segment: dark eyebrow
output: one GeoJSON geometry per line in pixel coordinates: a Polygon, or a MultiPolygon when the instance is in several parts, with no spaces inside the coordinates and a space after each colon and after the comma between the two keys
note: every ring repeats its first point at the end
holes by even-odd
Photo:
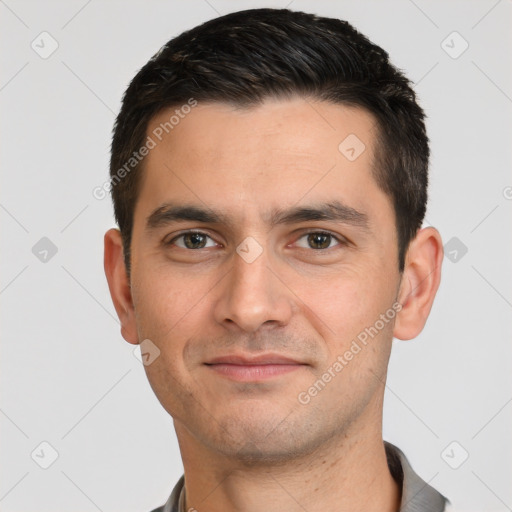
{"type": "Polygon", "coordinates": [[[272,226],[279,224],[292,224],[307,221],[333,221],[356,226],[368,230],[369,226],[368,215],[344,204],[339,201],[332,201],[332,202],[302,207],[295,207],[285,210],[276,209],[272,210],[268,223],[272,226]]]}
{"type": "Polygon", "coordinates": [[[175,205],[171,203],[166,203],[157,208],[148,216],[146,224],[146,230],[151,231],[176,221],[190,221],[202,223],[219,224],[223,224],[230,225],[229,219],[225,216],[212,210],[192,205],[175,205]]]}
{"type": "MultiPolygon", "coordinates": [[[[308,221],[333,221],[355,226],[368,231],[369,227],[368,217],[365,213],[361,212],[338,201],[332,201],[328,203],[315,204],[304,207],[292,207],[288,209],[273,209],[270,214],[265,216],[265,220],[270,227],[280,224],[293,224],[308,221]]],[[[208,224],[223,224],[232,228],[234,223],[227,215],[210,209],[192,205],[178,205],[171,203],[166,203],[155,209],[148,217],[146,224],[146,230],[151,231],[177,221],[190,221],[208,224]]]]}

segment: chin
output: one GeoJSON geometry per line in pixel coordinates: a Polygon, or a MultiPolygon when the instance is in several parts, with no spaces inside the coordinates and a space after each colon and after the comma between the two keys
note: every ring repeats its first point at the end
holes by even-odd
{"type": "Polygon", "coordinates": [[[203,432],[201,436],[204,443],[209,445],[210,449],[247,466],[270,465],[276,465],[288,463],[292,460],[301,458],[313,453],[324,440],[322,432],[315,432],[308,423],[303,421],[294,425],[293,414],[280,417],[274,414],[268,414],[265,418],[251,416],[242,421],[240,415],[225,420],[217,423],[217,432],[203,432]]]}

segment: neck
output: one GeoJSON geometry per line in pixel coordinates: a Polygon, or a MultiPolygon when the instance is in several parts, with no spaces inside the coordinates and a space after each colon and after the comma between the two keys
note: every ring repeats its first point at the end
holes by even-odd
{"type": "Polygon", "coordinates": [[[265,510],[271,512],[275,511],[334,510],[345,512],[363,511],[368,512],[397,512],[400,506],[401,490],[389,471],[380,425],[371,433],[355,427],[350,435],[345,434],[342,439],[334,438],[311,454],[275,465],[267,465],[263,462],[248,464],[214,453],[196,440],[183,425],[175,422],[184,466],[186,502],[185,510],[216,512],[227,512],[241,510],[249,512],[265,510]]]}

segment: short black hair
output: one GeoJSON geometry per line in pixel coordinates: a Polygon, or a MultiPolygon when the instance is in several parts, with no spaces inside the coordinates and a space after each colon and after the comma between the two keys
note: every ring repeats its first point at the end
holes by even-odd
{"type": "Polygon", "coordinates": [[[374,176],[379,187],[391,198],[395,210],[400,273],[404,268],[406,251],[421,225],[426,211],[428,176],[429,144],[424,122],[425,113],[418,104],[410,82],[401,71],[390,63],[388,53],[365,37],[346,21],[285,9],[260,8],[235,12],[208,21],[170,40],[143,66],[130,83],[123,97],[121,109],[114,126],[111,150],[110,185],[115,217],[121,231],[126,269],[130,276],[130,251],[135,207],[144,159],[134,160],[133,156],[145,143],[148,125],[152,118],[165,108],[189,104],[191,99],[201,102],[221,102],[244,107],[258,106],[267,98],[287,98],[298,96],[363,108],[375,117],[377,129],[374,176]]]}

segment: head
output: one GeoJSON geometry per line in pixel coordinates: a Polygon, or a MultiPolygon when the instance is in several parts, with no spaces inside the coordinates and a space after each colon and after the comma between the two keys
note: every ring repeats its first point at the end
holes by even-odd
{"type": "Polygon", "coordinates": [[[156,395],[174,419],[178,433],[228,455],[281,458],[310,451],[334,433],[347,434],[357,421],[377,430],[392,336],[408,339],[418,335],[426,321],[439,281],[443,246],[434,228],[420,229],[426,209],[429,149],[422,111],[407,78],[388,61],[388,54],[345,22],[287,10],[255,9],[219,17],[170,40],[139,72],[128,86],[114,130],[110,173],[114,212],[119,228],[105,235],[105,269],[124,338],[132,344],[148,340],[159,355],[145,368],[156,395]],[[233,379],[224,375],[212,361],[228,355],[258,356],[271,354],[285,356],[299,364],[289,373],[259,381],[233,379]],[[316,382],[317,392],[303,394],[316,382]]]}

